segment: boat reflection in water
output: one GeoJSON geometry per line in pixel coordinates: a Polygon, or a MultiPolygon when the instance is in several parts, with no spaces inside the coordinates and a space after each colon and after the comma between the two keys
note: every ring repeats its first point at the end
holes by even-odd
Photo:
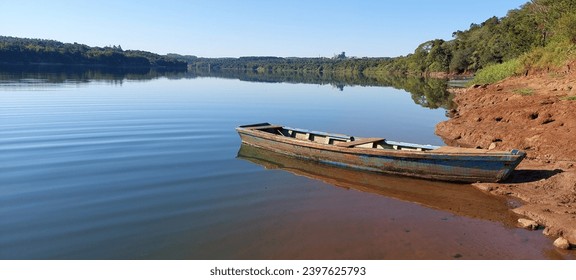
{"type": "Polygon", "coordinates": [[[459,184],[411,178],[407,177],[388,175],[372,172],[353,170],[288,156],[268,150],[248,145],[243,143],[238,152],[238,158],[243,159],[262,166],[267,169],[281,169],[297,175],[321,181],[334,186],[380,195],[408,202],[416,203],[429,208],[445,211],[461,216],[499,222],[511,227],[515,225],[517,217],[510,209],[508,201],[482,192],[467,184],[459,184]]]}

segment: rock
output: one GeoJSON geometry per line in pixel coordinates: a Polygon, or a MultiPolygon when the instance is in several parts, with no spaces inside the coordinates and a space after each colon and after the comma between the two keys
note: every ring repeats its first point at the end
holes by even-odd
{"type": "Polygon", "coordinates": [[[570,244],[567,239],[566,239],[563,237],[559,237],[554,241],[553,245],[561,249],[566,250],[570,248],[570,244]]]}
{"type": "Polygon", "coordinates": [[[572,244],[576,245],[576,230],[572,229],[564,232],[563,237],[571,244],[572,244]]]}
{"type": "Polygon", "coordinates": [[[553,231],[550,227],[546,227],[543,231],[542,233],[547,236],[552,236],[557,235],[557,233],[553,231]]]}
{"type": "Polygon", "coordinates": [[[556,227],[546,227],[543,231],[542,233],[547,236],[552,237],[564,236],[566,238],[564,235],[564,231],[560,228],[556,227]]]}
{"type": "Polygon", "coordinates": [[[493,142],[489,145],[488,150],[492,150],[496,148],[497,146],[498,145],[494,142],[493,142]]]}
{"type": "Polygon", "coordinates": [[[535,221],[527,219],[521,218],[519,220],[518,218],[518,223],[520,226],[521,227],[527,229],[535,230],[537,229],[539,225],[535,221]]]}

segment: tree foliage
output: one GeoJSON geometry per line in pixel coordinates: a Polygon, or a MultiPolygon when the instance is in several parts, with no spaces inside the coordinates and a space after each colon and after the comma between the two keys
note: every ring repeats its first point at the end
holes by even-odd
{"type": "Polygon", "coordinates": [[[479,24],[471,24],[469,29],[463,31],[459,30],[453,33],[453,40],[448,41],[438,40],[432,40],[419,45],[411,55],[395,58],[372,69],[373,72],[379,72],[403,74],[417,74],[439,72],[445,72],[457,74],[468,73],[474,73],[481,69],[520,58],[526,65],[535,62],[521,58],[539,56],[548,58],[538,63],[544,64],[561,59],[570,59],[570,54],[565,49],[572,49],[576,43],[576,0],[533,0],[516,9],[510,10],[504,18],[492,17],[479,24]],[[552,57],[559,58],[553,61],[552,57]]]}
{"type": "Polygon", "coordinates": [[[90,47],[84,44],[72,43],[64,43],[52,40],[34,39],[21,38],[0,36],[0,63],[5,64],[17,64],[21,65],[32,64],[90,65],[93,66],[114,67],[135,68],[175,68],[186,69],[186,63],[174,59],[149,52],[129,50],[127,51],[122,50],[121,46],[97,47],[90,47]]]}
{"type": "MultiPolygon", "coordinates": [[[[296,58],[262,57],[218,58],[176,57],[188,61],[190,70],[217,71],[238,70],[259,73],[280,73],[284,72],[317,73],[359,74],[373,76],[385,74],[427,76],[437,73],[470,74],[493,65],[499,65],[509,61],[518,60],[508,65],[519,65],[530,64],[539,59],[541,64],[558,61],[567,57],[571,53],[564,51],[558,56],[558,49],[572,49],[566,45],[576,45],[576,0],[533,0],[516,9],[510,10],[504,18],[492,17],[479,24],[472,23],[469,29],[454,31],[451,40],[434,39],[421,44],[409,55],[393,58],[361,58],[349,57],[343,52],[331,58],[296,58]]],[[[497,73],[492,77],[499,77],[504,73],[503,69],[511,70],[507,73],[518,73],[522,70],[514,70],[510,67],[494,67],[497,73]]]]}

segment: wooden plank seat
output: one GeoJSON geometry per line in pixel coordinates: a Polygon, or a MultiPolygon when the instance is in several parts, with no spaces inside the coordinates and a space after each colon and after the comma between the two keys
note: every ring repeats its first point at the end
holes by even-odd
{"type": "Polygon", "coordinates": [[[371,143],[375,143],[380,142],[386,140],[383,138],[362,138],[364,139],[360,139],[348,142],[335,143],[336,146],[349,148],[352,147],[365,144],[371,143]]]}
{"type": "Polygon", "coordinates": [[[262,125],[264,126],[246,127],[249,129],[259,130],[274,129],[280,129],[284,128],[282,126],[274,125],[262,125]]]}

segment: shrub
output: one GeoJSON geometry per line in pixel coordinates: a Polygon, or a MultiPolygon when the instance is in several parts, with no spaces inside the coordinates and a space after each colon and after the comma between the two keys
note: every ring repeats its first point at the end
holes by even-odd
{"type": "Polygon", "coordinates": [[[497,82],[511,76],[516,75],[521,73],[522,68],[520,63],[518,59],[514,59],[500,64],[494,64],[486,67],[478,71],[473,79],[469,84],[489,84],[497,82]]]}
{"type": "Polygon", "coordinates": [[[576,46],[567,40],[556,40],[551,42],[545,47],[538,47],[518,58],[518,59],[523,66],[525,71],[530,70],[547,70],[556,69],[564,65],[568,61],[573,60],[576,52],[576,46]]]}

